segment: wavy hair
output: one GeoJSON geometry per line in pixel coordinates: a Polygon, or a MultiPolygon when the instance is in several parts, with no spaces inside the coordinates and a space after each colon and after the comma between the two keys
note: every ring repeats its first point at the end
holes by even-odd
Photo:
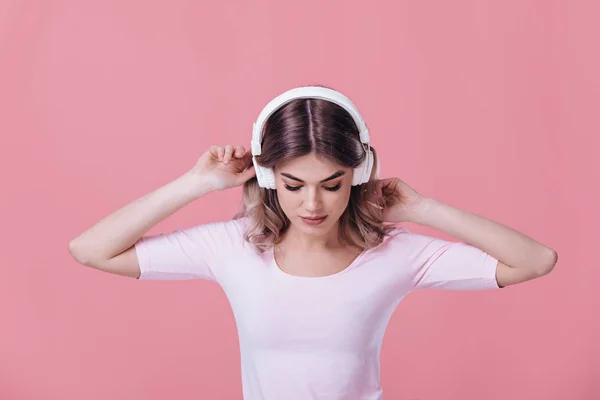
{"type": "MultiPolygon", "coordinates": [[[[363,145],[360,141],[358,128],[350,114],[342,107],[330,101],[312,98],[300,98],[287,103],[272,114],[265,123],[261,155],[256,157],[257,164],[267,168],[274,168],[277,164],[312,153],[317,156],[347,167],[355,168],[363,161],[366,155],[363,145]]],[[[260,188],[255,176],[243,184],[243,208],[232,219],[247,217],[247,223],[243,237],[263,253],[282,240],[282,236],[291,223],[281,208],[275,190],[260,188]]],[[[373,247],[381,243],[393,227],[382,222],[382,210],[366,201],[374,198],[367,193],[373,193],[375,188],[377,157],[375,150],[371,145],[374,157],[374,166],[369,181],[361,185],[352,186],[348,205],[339,219],[339,239],[343,243],[365,249],[373,247]]]]}

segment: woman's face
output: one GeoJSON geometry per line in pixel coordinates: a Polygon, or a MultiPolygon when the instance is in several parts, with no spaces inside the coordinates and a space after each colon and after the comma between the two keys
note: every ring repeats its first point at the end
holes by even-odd
{"type": "Polygon", "coordinates": [[[353,169],[341,166],[331,161],[318,159],[313,153],[294,159],[276,166],[274,172],[278,199],[281,207],[294,226],[303,232],[312,235],[322,235],[331,230],[337,223],[339,218],[346,209],[350,195],[353,169]],[[307,218],[325,217],[325,219],[312,221],[307,218]]]}

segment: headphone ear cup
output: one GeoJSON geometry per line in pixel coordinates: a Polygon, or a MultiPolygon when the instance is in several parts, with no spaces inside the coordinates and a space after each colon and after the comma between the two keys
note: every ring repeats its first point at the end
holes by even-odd
{"type": "Polygon", "coordinates": [[[263,175],[264,181],[265,186],[263,187],[270,189],[276,189],[274,173],[272,169],[268,168],[261,167],[263,175]]]}
{"type": "Polygon", "coordinates": [[[364,164],[364,160],[359,166],[354,169],[353,173],[352,186],[354,186],[359,185],[362,180],[362,176],[364,168],[365,162],[364,164]]]}
{"type": "Polygon", "coordinates": [[[252,157],[252,162],[255,170],[255,174],[257,179],[257,181],[260,187],[262,187],[263,183],[262,185],[263,178],[262,177],[262,172],[259,165],[258,164],[255,159],[255,157],[252,157]]]}
{"type": "MultiPolygon", "coordinates": [[[[368,164],[367,168],[365,172],[364,181],[361,183],[367,183],[369,180],[373,169],[374,161],[374,156],[372,150],[369,149],[368,153],[368,164]]],[[[378,167],[376,172],[377,173],[378,171],[378,167]]]]}
{"type": "Polygon", "coordinates": [[[271,169],[260,166],[256,161],[255,157],[253,157],[252,160],[254,167],[257,179],[259,186],[264,188],[275,189],[275,183],[274,174],[271,169]]]}
{"type": "Polygon", "coordinates": [[[370,149],[366,154],[365,158],[359,166],[354,169],[352,186],[359,185],[368,182],[370,178],[371,173],[373,166],[373,154],[370,149]]]}

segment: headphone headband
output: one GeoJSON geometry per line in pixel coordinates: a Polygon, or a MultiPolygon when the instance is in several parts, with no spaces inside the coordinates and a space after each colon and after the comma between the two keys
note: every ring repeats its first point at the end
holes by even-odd
{"type": "MultiPolygon", "coordinates": [[[[254,122],[251,143],[252,156],[252,161],[255,168],[257,180],[260,187],[271,189],[276,189],[274,173],[272,169],[260,166],[256,160],[256,156],[261,154],[261,147],[263,131],[263,127],[270,116],[277,110],[284,105],[296,99],[303,98],[315,98],[330,101],[344,108],[352,117],[359,131],[360,140],[362,144],[366,144],[365,153],[365,158],[358,167],[354,168],[352,180],[352,185],[359,185],[368,182],[373,166],[374,158],[372,150],[370,148],[370,140],[368,130],[364,121],[356,106],[352,103],[348,97],[332,89],[316,86],[308,86],[291,89],[281,94],[269,102],[260,113],[258,119],[254,122]]],[[[379,167],[377,162],[376,169],[376,176],[379,171],[379,167]]]]}
{"type": "Polygon", "coordinates": [[[368,144],[370,140],[368,130],[362,116],[356,107],[348,97],[337,91],[327,88],[316,86],[307,86],[291,89],[281,94],[269,102],[260,113],[256,121],[253,125],[253,129],[251,147],[253,155],[261,155],[261,150],[262,136],[265,123],[274,112],[284,105],[296,99],[303,98],[316,98],[330,101],[344,108],[350,114],[359,130],[360,140],[363,144],[368,144]]]}

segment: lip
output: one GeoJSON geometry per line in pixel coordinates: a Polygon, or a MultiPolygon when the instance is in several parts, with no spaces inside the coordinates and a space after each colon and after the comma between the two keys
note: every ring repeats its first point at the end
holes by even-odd
{"type": "Polygon", "coordinates": [[[317,225],[323,222],[324,222],[327,217],[328,216],[324,216],[320,217],[301,217],[302,221],[309,225],[317,225]]]}
{"type": "Polygon", "coordinates": [[[327,215],[323,216],[311,217],[300,217],[302,218],[310,220],[316,220],[323,219],[327,217],[327,215]]]}

